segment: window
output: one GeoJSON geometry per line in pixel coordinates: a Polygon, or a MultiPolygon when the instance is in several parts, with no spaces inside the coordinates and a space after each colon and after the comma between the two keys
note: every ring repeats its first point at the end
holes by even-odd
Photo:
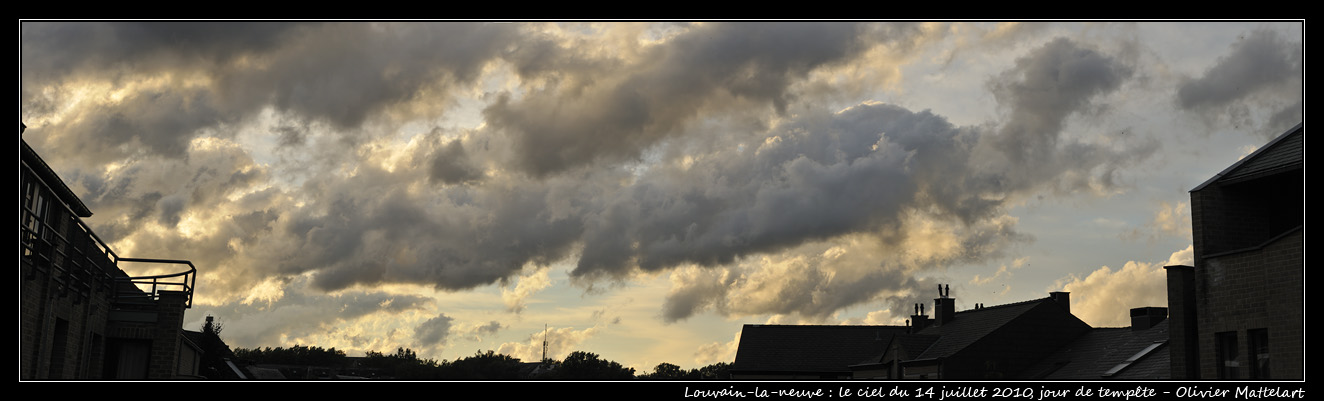
{"type": "Polygon", "coordinates": [[[1110,369],[1101,376],[1105,377],[1110,377],[1115,375],[1132,364],[1151,353],[1156,349],[1164,345],[1167,341],[1158,341],[1153,343],[1152,343],[1143,349],[1134,354],[1126,360],[1110,369]]]}
{"type": "Polygon", "coordinates": [[[1248,357],[1250,365],[1250,378],[1255,379],[1267,379],[1271,377],[1269,368],[1270,354],[1269,354],[1267,329],[1252,329],[1247,331],[1248,337],[1248,357]]]}
{"type": "Polygon", "coordinates": [[[1215,334],[1216,349],[1217,373],[1218,379],[1239,379],[1239,372],[1237,332],[1222,332],[1215,334]]]}
{"type": "Polygon", "coordinates": [[[68,345],[68,336],[69,326],[68,321],[57,317],[55,320],[50,357],[48,376],[51,379],[65,379],[65,374],[66,352],[68,345]]]}
{"type": "Polygon", "coordinates": [[[32,256],[39,245],[38,241],[44,236],[42,230],[48,207],[48,202],[44,193],[44,189],[31,174],[24,171],[25,184],[24,197],[21,211],[22,215],[21,222],[23,257],[32,256]]]}

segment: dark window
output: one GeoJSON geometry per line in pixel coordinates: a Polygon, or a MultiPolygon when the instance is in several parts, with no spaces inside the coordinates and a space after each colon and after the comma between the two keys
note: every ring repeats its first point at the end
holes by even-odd
{"type": "Polygon", "coordinates": [[[1218,363],[1217,370],[1219,379],[1239,379],[1239,372],[1237,332],[1222,332],[1215,334],[1216,348],[1216,359],[1218,363]]]}
{"type": "Polygon", "coordinates": [[[22,207],[22,234],[23,256],[30,256],[37,251],[40,245],[38,241],[43,238],[43,228],[46,218],[48,203],[43,186],[29,173],[25,172],[24,176],[25,182],[24,197],[22,207]]]}
{"type": "Polygon", "coordinates": [[[49,379],[63,379],[65,371],[66,351],[68,344],[68,322],[64,319],[56,318],[52,339],[52,346],[50,356],[50,361],[48,375],[49,379]]]}
{"type": "Polygon", "coordinates": [[[1252,329],[1247,331],[1249,344],[1248,347],[1250,368],[1250,378],[1255,379],[1267,379],[1271,377],[1269,368],[1270,357],[1268,345],[1268,338],[1267,329],[1252,329]]]}

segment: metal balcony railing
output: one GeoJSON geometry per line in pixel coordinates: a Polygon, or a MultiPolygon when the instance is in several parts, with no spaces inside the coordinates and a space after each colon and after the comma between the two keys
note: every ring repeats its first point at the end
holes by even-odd
{"type": "Polygon", "coordinates": [[[115,281],[119,284],[128,284],[115,286],[113,302],[118,303],[125,302],[129,303],[149,301],[154,302],[160,299],[160,291],[178,291],[185,294],[185,307],[190,308],[191,306],[196,277],[196,268],[190,261],[184,260],[151,259],[137,258],[119,258],[118,262],[156,263],[186,265],[189,269],[176,273],[148,276],[126,277],[115,277],[115,281]]]}
{"type": "Polygon", "coordinates": [[[113,302],[141,303],[159,301],[160,291],[180,291],[186,294],[186,308],[191,306],[196,279],[196,268],[189,260],[121,258],[101,239],[63,202],[56,197],[48,184],[31,172],[25,161],[23,179],[33,188],[23,188],[29,192],[20,204],[20,252],[23,274],[26,279],[35,279],[39,273],[47,273],[61,296],[74,295],[80,300],[88,297],[94,287],[102,287],[111,291],[113,302]],[[120,266],[120,262],[127,262],[184,265],[188,267],[176,273],[134,277],[128,275],[120,266]]]}

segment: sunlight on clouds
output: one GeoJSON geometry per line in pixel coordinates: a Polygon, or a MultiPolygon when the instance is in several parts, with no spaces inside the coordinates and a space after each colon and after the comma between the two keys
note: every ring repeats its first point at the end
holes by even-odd
{"type": "Polygon", "coordinates": [[[594,336],[601,330],[597,325],[580,330],[576,330],[572,327],[549,327],[546,331],[545,338],[543,330],[533,334],[524,342],[506,342],[497,347],[496,352],[502,354],[512,356],[523,361],[539,361],[542,357],[544,337],[547,343],[547,357],[556,360],[562,359],[571,352],[585,350],[580,345],[594,336]]]}
{"type": "Polygon", "coordinates": [[[501,296],[509,312],[518,313],[522,311],[525,307],[527,298],[541,290],[551,286],[551,281],[549,275],[549,269],[543,268],[536,271],[531,274],[520,276],[513,289],[506,287],[501,288],[501,296]]]}
{"type": "Polygon", "coordinates": [[[207,235],[211,234],[210,229],[216,227],[217,220],[221,220],[217,216],[213,215],[204,217],[192,211],[184,213],[182,217],[175,227],[175,231],[186,239],[195,240],[207,235]]]}
{"type": "Polygon", "coordinates": [[[944,259],[960,251],[961,242],[956,231],[957,226],[947,222],[942,222],[937,219],[916,210],[912,210],[903,215],[903,224],[906,228],[907,235],[901,249],[914,262],[937,259],[944,259]]]}
{"type": "Polygon", "coordinates": [[[1020,22],[1001,22],[996,24],[994,28],[984,33],[982,39],[993,41],[1003,40],[1008,37],[1015,34],[1018,31],[1022,29],[1024,23],[1020,22]]]}
{"type": "Polygon", "coordinates": [[[977,274],[969,281],[971,284],[978,285],[984,285],[990,283],[994,280],[1003,277],[1004,275],[1008,276],[1012,275],[1011,274],[1008,269],[1007,265],[1003,265],[990,277],[982,277],[977,274]]]}
{"type": "Polygon", "coordinates": [[[919,50],[925,46],[941,40],[947,35],[948,23],[924,22],[916,25],[915,32],[879,32],[876,36],[890,39],[875,43],[853,62],[823,66],[810,72],[807,81],[795,84],[806,92],[821,95],[839,96],[843,93],[851,97],[847,102],[871,101],[881,92],[896,92],[902,90],[903,68],[908,67],[919,54],[919,50]],[[907,35],[903,40],[890,40],[892,36],[907,35]]]}
{"type": "Polygon", "coordinates": [[[1184,202],[1171,203],[1162,201],[1150,221],[1145,223],[1143,227],[1137,227],[1123,233],[1119,236],[1124,239],[1143,239],[1154,240],[1167,237],[1179,237],[1187,239],[1191,239],[1191,217],[1188,205],[1184,202]]]}
{"type": "Polygon", "coordinates": [[[737,331],[732,341],[726,342],[715,342],[699,345],[698,349],[694,352],[693,362],[699,366],[705,366],[717,363],[730,363],[734,361],[740,338],[741,333],[737,331]]]}
{"type": "Polygon", "coordinates": [[[1175,252],[1166,262],[1154,263],[1128,261],[1117,271],[1104,265],[1083,278],[1074,275],[1057,281],[1054,287],[1072,293],[1072,313],[1094,327],[1123,327],[1129,325],[1129,309],[1150,306],[1167,307],[1167,278],[1164,266],[1169,265],[1190,263],[1193,247],[1175,252]]]}
{"type": "Polygon", "coordinates": [[[1189,239],[1191,235],[1191,218],[1185,202],[1177,202],[1176,205],[1172,205],[1167,202],[1163,202],[1160,209],[1155,216],[1153,223],[1160,232],[1164,234],[1175,235],[1182,235],[1189,239]]]}
{"type": "Polygon", "coordinates": [[[241,302],[243,305],[251,305],[255,303],[264,303],[269,306],[273,303],[281,299],[284,295],[284,282],[274,277],[270,277],[252,286],[248,293],[241,302]]]}
{"type": "Polygon", "coordinates": [[[1243,159],[1253,153],[1259,148],[1255,145],[1246,145],[1239,148],[1240,156],[1238,156],[1238,160],[1243,159]]]}

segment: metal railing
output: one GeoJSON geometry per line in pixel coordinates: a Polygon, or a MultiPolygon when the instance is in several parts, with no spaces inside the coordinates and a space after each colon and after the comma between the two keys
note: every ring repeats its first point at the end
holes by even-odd
{"type": "Polygon", "coordinates": [[[186,308],[191,307],[196,278],[196,267],[188,260],[129,258],[121,258],[54,194],[47,182],[31,172],[25,161],[23,168],[28,169],[23,178],[40,186],[36,210],[25,202],[21,202],[20,239],[20,251],[25,279],[35,279],[38,272],[47,272],[58,285],[62,294],[67,295],[71,292],[80,297],[88,296],[93,286],[104,285],[113,288],[113,301],[143,302],[159,300],[160,291],[176,290],[186,294],[186,308]],[[119,262],[159,263],[187,265],[188,270],[168,274],[132,277],[122,270],[119,262]],[[54,213],[53,208],[60,208],[59,213],[54,213]],[[60,230],[63,225],[68,230],[60,230]]]}
{"type": "Polygon", "coordinates": [[[119,258],[116,262],[129,262],[179,264],[188,265],[188,270],[176,273],[148,276],[126,277],[114,277],[116,283],[123,283],[129,286],[115,285],[114,302],[153,301],[160,300],[160,291],[178,291],[184,293],[186,298],[185,307],[190,309],[192,301],[196,278],[196,268],[190,261],[182,260],[131,258],[119,258]]]}

